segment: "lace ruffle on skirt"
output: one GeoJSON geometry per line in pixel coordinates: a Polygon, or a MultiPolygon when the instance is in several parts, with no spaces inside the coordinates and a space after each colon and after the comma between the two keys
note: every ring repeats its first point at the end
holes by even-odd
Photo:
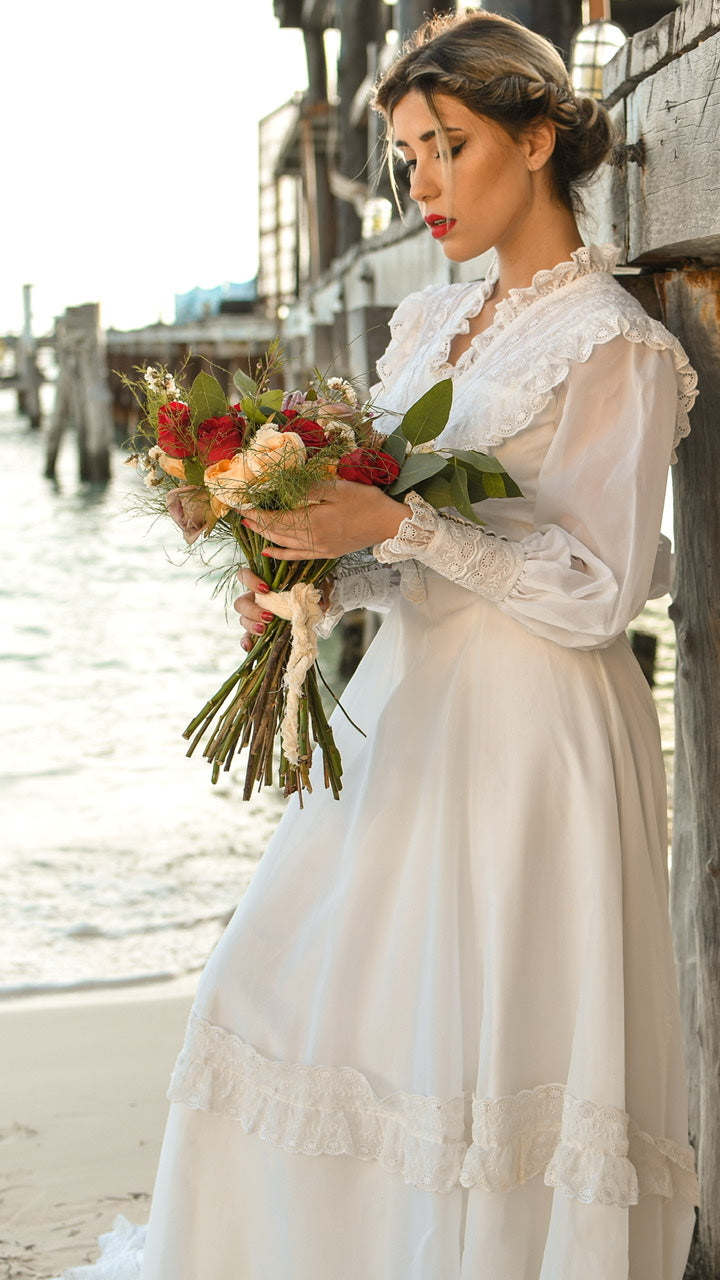
{"type": "Polygon", "coordinates": [[[281,1063],[268,1060],[238,1037],[192,1014],[184,1047],[168,1089],[171,1101],[239,1121],[245,1130],[290,1153],[345,1155],[378,1162],[385,1169],[399,1172],[410,1186],[445,1193],[458,1186],[505,1192],[542,1173],[546,1184],[582,1201],[629,1206],[646,1194],[681,1195],[691,1203],[698,1203],[692,1149],[641,1132],[624,1112],[573,1098],[561,1084],[544,1085],[503,1099],[478,1099],[465,1094],[448,1100],[399,1092],[379,1098],[364,1075],[352,1068],[281,1063]]]}
{"type": "Polygon", "coordinates": [[[124,1216],[120,1215],[115,1220],[112,1231],[100,1236],[99,1243],[101,1252],[98,1260],[88,1266],[72,1267],[55,1280],[141,1280],[142,1260],[147,1228],[130,1223],[124,1216]]]}

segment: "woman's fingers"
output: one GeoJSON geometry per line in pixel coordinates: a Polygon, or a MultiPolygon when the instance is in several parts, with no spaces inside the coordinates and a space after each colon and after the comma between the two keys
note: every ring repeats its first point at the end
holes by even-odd
{"type": "MultiPolygon", "coordinates": [[[[248,591],[236,598],[233,604],[234,609],[240,616],[241,622],[245,629],[245,634],[241,641],[241,645],[247,652],[251,648],[255,636],[264,633],[267,624],[275,616],[268,610],[264,610],[262,606],[262,594],[259,590],[257,594],[253,591],[248,591]]],[[[256,578],[248,571],[239,571],[243,573],[248,573],[251,577],[256,578]]]]}
{"type": "Polygon", "coordinates": [[[271,588],[249,568],[241,568],[237,573],[237,578],[246,588],[250,592],[256,592],[267,593],[271,588]]]}

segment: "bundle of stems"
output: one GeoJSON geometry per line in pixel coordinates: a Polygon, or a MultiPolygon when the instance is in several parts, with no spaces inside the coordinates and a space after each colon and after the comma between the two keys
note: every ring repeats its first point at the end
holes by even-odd
{"type": "MultiPolygon", "coordinates": [[[[216,783],[222,770],[229,771],[236,751],[247,750],[243,798],[248,801],[255,787],[274,784],[275,741],[285,708],[284,676],[291,645],[291,624],[276,616],[257,637],[243,662],[220,687],[186,728],[182,736],[191,742],[186,755],[191,756],[201,741],[206,738],[203,755],[212,765],[212,782],[216,783]]],[[[342,761],[321,698],[316,664],[306,674],[298,712],[298,764],[289,761],[280,745],[278,780],[286,797],[298,791],[301,806],[303,790],[311,791],[310,775],[314,738],[323,756],[325,786],[338,798],[342,785],[342,761]]],[[[232,511],[225,517],[249,567],[274,591],[283,591],[302,581],[319,587],[334,567],[338,560],[279,561],[275,567],[262,552],[268,541],[242,525],[240,515],[232,511]]]]}

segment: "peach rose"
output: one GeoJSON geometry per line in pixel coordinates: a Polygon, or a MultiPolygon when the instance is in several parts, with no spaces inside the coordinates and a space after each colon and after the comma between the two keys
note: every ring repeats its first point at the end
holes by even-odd
{"type": "Polygon", "coordinates": [[[308,454],[299,435],[291,431],[280,432],[277,428],[265,425],[257,431],[248,448],[228,459],[222,460],[207,468],[204,474],[204,482],[213,497],[213,509],[217,515],[223,515],[231,508],[242,510],[246,504],[245,491],[249,485],[261,483],[275,468],[290,469],[303,465],[308,454]]]}
{"type": "Polygon", "coordinates": [[[172,457],[160,450],[157,460],[165,473],[176,479],[185,480],[185,475],[183,460],[181,459],[172,457]]]}

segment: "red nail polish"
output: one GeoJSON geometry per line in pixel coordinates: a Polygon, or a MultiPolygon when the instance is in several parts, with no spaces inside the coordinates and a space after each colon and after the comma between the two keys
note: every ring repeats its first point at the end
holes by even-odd
{"type": "Polygon", "coordinates": [[[269,585],[261,581],[256,588],[256,590],[262,593],[269,593],[271,589],[269,585]]]}
{"type": "Polygon", "coordinates": [[[274,616],[271,612],[267,611],[263,611],[261,614],[262,619],[267,622],[272,621],[274,616]]]}

